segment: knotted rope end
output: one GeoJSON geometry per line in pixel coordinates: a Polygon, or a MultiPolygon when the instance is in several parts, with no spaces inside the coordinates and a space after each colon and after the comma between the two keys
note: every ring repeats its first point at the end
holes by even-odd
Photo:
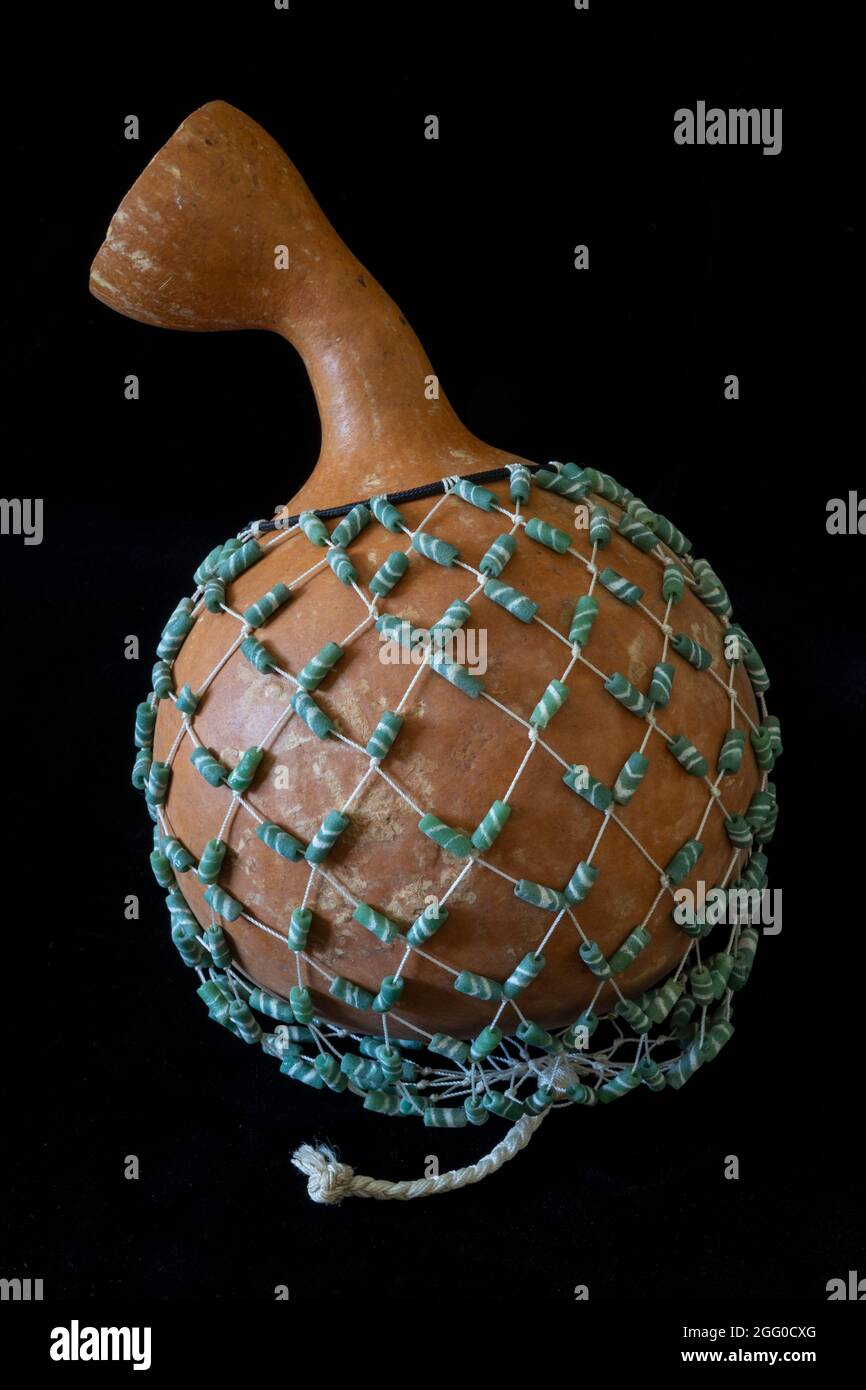
{"type": "Polygon", "coordinates": [[[324,1144],[317,1148],[305,1143],[295,1151],[292,1157],[292,1164],[308,1178],[308,1195],[314,1201],[321,1204],[338,1205],[351,1191],[355,1174],[352,1168],[339,1162],[335,1153],[324,1144]]]}

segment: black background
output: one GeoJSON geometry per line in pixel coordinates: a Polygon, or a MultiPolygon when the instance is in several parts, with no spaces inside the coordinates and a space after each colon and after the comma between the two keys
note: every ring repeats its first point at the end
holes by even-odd
{"type": "Polygon", "coordinates": [[[845,81],[819,99],[810,84],[785,85],[777,57],[742,19],[729,57],[710,66],[719,36],[680,21],[681,62],[647,16],[629,26],[554,4],[511,14],[479,5],[473,34],[461,8],[293,6],[288,15],[253,5],[218,14],[202,6],[186,33],[134,10],[95,22],[33,35],[10,58],[24,81],[7,125],[8,160],[4,495],[45,497],[45,543],[0,537],[4,635],[4,1006],[7,1046],[3,1276],[44,1278],[46,1297],[267,1299],[284,1283],[294,1299],[567,1300],[585,1283],[593,1300],[826,1299],[826,1280],[866,1266],[862,1217],[861,895],[857,889],[859,827],[844,798],[856,781],[863,684],[863,537],[827,537],[825,503],[859,484],[847,442],[855,375],[845,338],[856,255],[853,209],[856,128],[845,81]],[[777,772],[781,826],[770,849],[770,887],[783,887],[784,932],[763,942],[750,986],[738,999],[735,1042],[683,1092],[550,1117],[526,1152],[482,1186],[432,1201],[313,1207],[288,1158],[299,1142],[327,1138],[359,1172],[418,1177],[431,1150],[447,1168],[479,1158],[489,1131],[442,1134],[388,1121],[286,1081],[271,1062],[209,1023],[172,946],[147,861],[151,824],[129,783],[133,705],[145,695],[158,632],[205,550],[293,493],[316,461],[319,422],[304,370],[292,348],[266,334],[174,334],[121,319],[89,297],[86,275],[115,207],[146,162],[194,107],[217,97],[245,109],[286,148],[340,234],[394,297],[423,341],[456,412],[481,439],[532,459],[567,458],[605,468],[680,524],[718,569],[773,678],[769,707],[781,716],[787,752],[777,772]],[[672,112],[701,98],[720,106],[784,107],[783,152],[675,146],[672,112]],[[143,660],[122,659],[127,633],[141,636],[143,660]],[[124,921],[123,898],[140,895],[141,922],[124,921]],[[125,374],[140,376],[141,401],[123,400],[125,374]],[[576,243],[590,246],[590,271],[572,268],[576,243]],[[740,1156],[740,1181],[722,1179],[727,1154],[740,1156]],[[123,1179],[125,1155],[139,1155],[141,1180],[123,1179]],[[141,139],[122,138],[126,114],[139,115],[141,139]],[[440,140],[423,139],[427,114],[440,116],[440,140]],[[729,372],[740,376],[740,400],[722,397],[729,372]]]}

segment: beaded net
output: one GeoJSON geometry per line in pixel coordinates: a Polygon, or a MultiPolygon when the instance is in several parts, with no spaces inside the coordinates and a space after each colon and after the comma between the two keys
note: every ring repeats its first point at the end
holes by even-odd
{"type": "Polygon", "coordinates": [[[767,674],[755,646],[732,618],[729,597],[708,562],[693,558],[688,538],[609,475],[571,464],[520,465],[336,508],[253,523],[207,556],[195,573],[196,591],[179,603],[162,633],[149,697],[137,709],[133,784],[143,792],[154,827],[153,873],[167,895],[173,942],[193,973],[211,1018],[278,1061],[282,1072],[309,1086],[353,1094],[369,1111],[418,1118],[433,1128],[485,1123],[491,1114],[516,1122],[562,1105],[608,1103],[644,1086],[652,1091],[682,1087],[732,1036],[732,996],[747,982],[757,947],[756,898],[766,886],[766,853],[779,813],[770,775],[781,748],[780,722],[766,711],[767,674]],[[428,813],[388,771],[388,754],[400,734],[406,704],[419,682],[439,675],[454,687],[454,699],[489,700],[524,727],[528,745],[513,778],[471,836],[428,813]],[[352,808],[372,779],[382,779],[410,809],[423,832],[456,864],[450,886],[408,925],[357,899],[327,859],[352,818],[352,808]],[[410,562],[467,572],[467,596],[452,603],[428,639],[401,700],[381,716],[366,747],[341,730],[314,699],[350,645],[370,637],[412,647],[418,636],[399,612],[399,582],[410,562]],[[484,857],[510,816],[509,800],[531,759],[551,758],[566,785],[592,807],[599,820],[595,840],[564,887],[515,878],[484,857]],[[263,754],[291,719],[302,720],[315,737],[344,745],[366,764],[356,787],[307,842],[261,814],[250,795],[263,754]],[[481,592],[522,624],[540,624],[562,645],[562,670],[543,689],[528,721],[492,697],[480,679],[452,658],[446,639],[466,623],[481,592]],[[538,942],[504,981],[454,968],[436,954],[435,935],[448,916],[448,900],[472,873],[510,879],[516,896],[539,911],[538,942]],[[558,755],[544,735],[568,695],[568,677],[578,665],[590,671],[644,727],[641,739],[611,788],[558,755]],[[706,908],[681,915],[683,955],[668,977],[636,999],[627,997],[617,981],[651,941],[647,922],[701,859],[703,829],[712,813],[723,816],[731,857],[718,887],[728,891],[726,912],[711,893],[706,908]],[[229,769],[203,744],[196,730],[196,711],[228,661],[238,651],[256,669],[285,682],[287,699],[267,733],[229,769]],[[640,791],[650,739],[661,740],[688,776],[706,783],[707,802],[693,834],[661,865],[621,820],[621,810],[640,791]],[[581,926],[581,905],[594,889],[599,844],[609,834],[624,833],[656,873],[659,885],[642,921],[630,927],[608,959],[581,926]],[[360,600],[357,626],[294,673],[281,666],[267,645],[267,622],[325,568],[360,600]],[[286,927],[268,923],[220,886],[229,826],[237,814],[251,818],[257,840],[282,859],[309,866],[305,890],[286,927]],[[328,969],[315,954],[314,890],[318,879],[350,906],[355,927],[396,948],[398,964],[375,993],[328,969]],[[490,1020],[471,1041],[427,1031],[400,1015],[407,962],[415,952],[450,975],[456,990],[490,1004],[490,1020]],[[659,655],[647,693],[592,663],[591,638],[601,590],[642,612],[659,632],[659,655]],[[507,584],[507,566],[518,544],[544,546],[582,565],[586,583],[567,634],[544,622],[531,598],[507,584]],[[563,929],[574,933],[582,964],[598,984],[591,1002],[567,1027],[550,1032],[532,1019],[532,985],[545,967],[545,946],[563,929]],[[668,732],[661,719],[682,661],[716,684],[730,707],[730,726],[719,750],[699,750],[685,735],[668,732]],[[184,750],[207,783],[232,791],[229,806],[197,860],[173,829],[168,796],[172,765],[184,750]],[[284,942],[296,961],[298,984],[284,997],[256,986],[236,961],[224,925],[239,920],[284,942]],[[195,689],[176,689],[172,668],[184,642],[204,612],[228,614],[237,624],[227,652],[195,689]],[[475,568],[461,560],[458,549],[425,529],[441,508],[471,506],[503,518],[503,531],[475,568]],[[613,530],[657,562],[665,615],[660,619],[642,601],[644,591],[601,562],[613,530]],[[669,621],[687,585],[725,628],[724,666],[669,621]],[[533,486],[587,508],[591,552],[588,558],[571,544],[572,537],[528,511],[533,486]],[[285,579],[240,614],[231,605],[231,584],[276,546],[289,546],[285,579]],[[347,548],[368,525],[382,525],[402,542],[363,586],[347,548]],[[761,781],[743,815],[725,806],[724,783],[745,755],[755,757],[761,781]],[[339,1026],[317,1016],[304,981],[313,977],[358,1014],[358,1028],[339,1026]],[[153,757],[154,730],[160,700],[171,700],[180,716],[179,730],[163,760],[153,757]],[[185,873],[197,876],[212,916],[203,929],[181,889],[185,873]],[[761,710],[758,724],[738,700],[733,674],[742,662],[761,710]],[[418,527],[408,527],[394,504],[427,496],[432,505],[418,527]],[[508,476],[511,509],[480,484],[508,476]],[[613,1008],[594,1008],[606,986],[616,1000],[613,1008]],[[703,753],[717,753],[714,776],[703,753]],[[341,517],[330,533],[322,518],[341,517]],[[382,1035],[367,1031],[375,1014],[382,1035]]]}

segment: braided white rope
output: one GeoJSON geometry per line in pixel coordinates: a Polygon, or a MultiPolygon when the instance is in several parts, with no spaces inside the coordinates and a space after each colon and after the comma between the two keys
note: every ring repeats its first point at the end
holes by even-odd
{"type": "Polygon", "coordinates": [[[355,1173],[351,1167],[339,1162],[334,1152],[324,1144],[319,1146],[303,1145],[292,1154],[292,1164],[308,1178],[308,1195],[316,1204],[339,1205],[346,1197],[355,1196],[380,1200],[397,1200],[404,1201],[450,1192],[480,1181],[494,1173],[526,1147],[548,1112],[523,1116],[491,1151],[474,1164],[461,1169],[452,1170],[435,1177],[394,1182],[355,1173]]]}

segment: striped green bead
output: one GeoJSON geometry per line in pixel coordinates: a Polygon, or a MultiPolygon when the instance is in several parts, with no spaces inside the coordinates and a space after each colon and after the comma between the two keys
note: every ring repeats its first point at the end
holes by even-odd
{"type": "Polygon", "coordinates": [[[689,839],[684,844],[669,861],[665,869],[665,876],[674,887],[679,886],[696,865],[703,852],[704,847],[702,843],[694,839],[689,839]]]}
{"type": "Polygon", "coordinates": [[[269,848],[284,858],[295,863],[304,857],[305,850],[303,844],[277,824],[270,821],[266,821],[258,825],[256,832],[257,838],[269,848]]]}
{"type": "Polygon", "coordinates": [[[612,595],[622,602],[628,605],[633,605],[639,602],[643,595],[643,589],[627,580],[611,567],[606,567],[598,576],[601,583],[612,595]]]}
{"type": "Polygon", "coordinates": [[[632,931],[610,959],[610,967],[614,974],[621,973],[629,968],[641,953],[651,942],[651,933],[642,925],[637,927],[632,931]]]}
{"type": "Polygon", "coordinates": [[[280,1072],[314,1089],[321,1090],[324,1085],[323,1079],[315,1064],[311,1064],[301,1057],[297,1058],[286,1057],[281,1063],[280,1072]]]}
{"type": "Polygon", "coordinates": [[[418,828],[435,843],[441,848],[456,857],[464,858],[469,856],[472,851],[472,844],[468,837],[463,833],[448,826],[434,815],[427,813],[421,819],[418,824],[418,828]]]}
{"type": "Polygon", "coordinates": [[[200,702],[200,698],[192,689],[188,683],[185,683],[181,690],[177,694],[175,703],[178,710],[183,714],[190,716],[194,714],[198,708],[200,702]]]}
{"type": "Polygon", "coordinates": [[[548,1109],[555,1099],[554,1093],[546,1088],[541,1087],[531,1095],[526,1098],[525,1105],[528,1112],[537,1115],[548,1109]]]}
{"type": "Polygon", "coordinates": [[[359,1010],[370,1010],[374,997],[372,993],[359,984],[341,976],[337,976],[332,982],[329,989],[330,994],[353,1007],[359,1010]]]}
{"type": "Polygon", "coordinates": [[[510,614],[525,623],[530,623],[537,612],[538,604],[512,587],[503,584],[497,580],[491,579],[485,583],[483,591],[486,597],[505,609],[510,614]]]}
{"type": "Polygon", "coordinates": [[[384,1076],[381,1068],[374,1057],[349,1053],[344,1053],[340,1063],[342,1071],[359,1087],[366,1090],[376,1089],[384,1085],[384,1076]]]}
{"type": "Polygon", "coordinates": [[[393,533],[399,532],[405,524],[401,513],[382,495],[371,499],[369,505],[375,519],[386,529],[393,533]]]}
{"type": "Polygon", "coordinates": [[[492,1024],[485,1027],[476,1037],[473,1041],[470,1048],[470,1060],[477,1062],[481,1061],[495,1051],[502,1039],[502,1030],[497,1026],[492,1024]]]}
{"type": "Polygon", "coordinates": [[[525,1046],[531,1046],[555,1053],[562,1050],[561,1046],[552,1034],[531,1020],[523,1020],[518,1027],[516,1035],[525,1046]]]}
{"type": "Polygon", "coordinates": [[[618,672],[614,672],[604,683],[604,688],[625,708],[638,717],[645,718],[651,711],[650,700],[640,692],[624,677],[618,672]]]}
{"type": "Polygon", "coordinates": [[[734,1027],[728,1020],[721,1020],[707,1029],[701,1047],[702,1056],[704,1061],[711,1061],[716,1058],[724,1045],[730,1040],[734,1032],[734,1027]]]}
{"type": "Polygon", "coordinates": [[[719,772],[735,773],[739,770],[742,759],[745,740],[745,735],[743,730],[735,728],[727,729],[717,761],[717,768],[719,772]]]}
{"type": "Polygon", "coordinates": [[[308,510],[299,515],[299,524],[304,534],[311,543],[319,547],[327,545],[329,538],[329,533],[325,524],[314,512],[308,510]]]}
{"type": "Polygon", "coordinates": [[[175,883],[175,876],[168,859],[160,850],[154,849],[150,855],[150,865],[157,883],[161,888],[168,888],[175,883]]]}
{"type": "Polygon", "coordinates": [[[229,1000],[220,987],[215,981],[208,979],[196,990],[197,995],[204,1001],[208,1009],[209,1016],[217,1021],[221,1021],[228,1013],[229,1000]]]}
{"type": "Polygon", "coordinates": [[[217,884],[213,884],[205,890],[204,899],[216,914],[223,917],[226,921],[233,922],[243,913],[242,905],[235,900],[232,896],[217,884]]]}
{"type": "Polygon", "coordinates": [[[525,531],[527,537],[559,554],[563,554],[567,552],[571,544],[571,538],[567,533],[536,517],[532,517],[526,524],[525,531]]]}
{"type": "Polygon", "coordinates": [[[248,625],[254,628],[258,628],[264,625],[291,597],[291,592],[285,584],[277,583],[274,587],[258,599],[243,612],[243,618],[248,625]]]}
{"type": "Polygon", "coordinates": [[[250,539],[233,552],[223,557],[216,566],[215,577],[227,584],[235,580],[263,557],[263,552],[256,540],[250,539]]]}
{"type": "Polygon", "coordinates": [[[503,997],[503,991],[501,983],[476,973],[463,970],[459,973],[454,982],[454,989],[471,997],[486,1001],[500,1001],[503,997]]]}
{"type": "Polygon", "coordinates": [[[649,766],[649,759],[639,751],[634,751],[628,758],[619,773],[612,789],[613,799],[618,805],[627,805],[639,786],[649,766]]]}
{"type": "Polygon", "coordinates": [[[143,748],[137,751],[131,776],[132,785],[139,791],[144,791],[147,783],[152,760],[151,749],[143,748]]]}
{"type": "Polygon", "coordinates": [[[353,913],[353,919],[363,926],[374,936],[385,944],[390,944],[400,935],[398,926],[384,914],[372,908],[369,904],[362,902],[357,905],[353,913]]]}
{"type": "Polygon", "coordinates": [[[466,1109],[454,1107],[445,1107],[427,1106],[423,1112],[423,1121],[425,1126],[439,1128],[455,1128],[464,1127],[467,1123],[466,1109]]]}
{"type": "Polygon", "coordinates": [[[613,798],[611,790],[576,764],[563,775],[563,782],[592,805],[597,810],[606,811],[611,807],[613,798]]]}
{"type": "Polygon", "coordinates": [[[641,498],[633,496],[625,500],[624,513],[647,527],[654,529],[657,519],[656,513],[651,510],[641,498]]]}
{"type": "Polygon", "coordinates": [[[420,644],[423,638],[423,634],[420,630],[414,629],[409,621],[392,614],[384,613],[379,616],[375,623],[376,630],[383,636],[392,641],[396,641],[402,646],[410,650],[420,644]]]}
{"type": "Polygon", "coordinates": [[[312,1021],[314,1015],[312,1002],[309,992],[305,986],[293,986],[289,992],[289,1001],[294,1018],[299,1024],[306,1025],[312,1021]]]}
{"type": "Polygon", "coordinates": [[[585,861],[580,860],[564,890],[565,896],[569,903],[576,905],[584,901],[597,879],[599,871],[597,868],[585,861]]]}
{"type": "Polygon", "coordinates": [[[521,900],[546,911],[557,912],[564,910],[567,901],[564,893],[539,883],[524,879],[520,879],[514,886],[514,895],[521,900]]]}
{"type": "Polygon", "coordinates": [[[297,953],[303,952],[306,948],[308,939],[312,924],[312,912],[305,908],[294,908],[291,914],[287,938],[287,942],[289,949],[297,953]]]}
{"type": "Polygon", "coordinates": [[[205,945],[210,954],[215,966],[219,969],[225,969],[231,964],[232,954],[226,937],[221,927],[216,924],[212,924],[205,931],[205,945]]]}
{"type": "Polygon", "coordinates": [[[745,814],[745,819],[753,829],[758,830],[765,824],[775,804],[774,798],[767,789],[754,792],[745,814]]]}
{"type": "Polygon", "coordinates": [[[732,607],[728,594],[718,578],[712,571],[706,571],[702,576],[697,586],[696,594],[707,609],[718,616],[729,616],[732,611],[732,607]]]}
{"type": "Polygon", "coordinates": [[[587,645],[592,628],[599,611],[598,601],[592,596],[586,595],[578,599],[575,606],[568,637],[569,642],[582,648],[587,645]]]}
{"type": "Polygon", "coordinates": [[[567,465],[559,472],[547,469],[539,469],[535,472],[534,480],[537,485],[560,496],[564,497],[574,502],[582,500],[590,489],[585,474],[587,470],[578,470],[572,464],[572,471],[565,471],[570,467],[567,465]]]}
{"type": "Polygon", "coordinates": [[[691,543],[686,536],[665,517],[660,514],[656,514],[655,523],[653,528],[659,539],[678,555],[686,555],[690,553],[692,548],[691,543]]]}
{"type": "Polygon", "coordinates": [[[483,852],[489,850],[504,827],[511,813],[511,807],[506,803],[500,800],[495,800],[479,825],[472,834],[471,840],[474,847],[483,852]]]}
{"type": "Polygon", "coordinates": [[[759,940],[758,932],[750,927],[740,933],[729,982],[729,986],[733,991],[737,991],[743,987],[747,981],[752,969],[759,940]]]}
{"type": "Polygon", "coordinates": [[[636,1033],[642,1034],[648,1031],[651,1026],[651,1020],[636,1001],[627,999],[618,1000],[614,1013],[623,1018],[636,1033]]]}
{"type": "Polygon", "coordinates": [[[437,932],[449,917],[446,909],[440,908],[434,903],[429,903],[416,919],[412,926],[406,934],[407,942],[416,947],[421,946],[437,932]]]}
{"type": "Polygon", "coordinates": [[[657,1092],[664,1089],[666,1084],[666,1077],[652,1057],[645,1056],[638,1064],[635,1070],[641,1081],[645,1085],[652,1091],[657,1092]]]}
{"type": "Polygon", "coordinates": [[[357,580],[357,572],[346,551],[340,547],[333,547],[328,550],[328,563],[333,573],[343,585],[349,586],[357,580]]]}
{"type": "Polygon", "coordinates": [[[446,680],[456,688],[471,698],[476,699],[481,694],[484,688],[484,682],[478,677],[469,672],[465,667],[451,660],[445,655],[434,648],[429,663],[431,670],[446,680]]]}
{"type": "Polygon", "coordinates": [[[370,511],[364,503],[356,504],[337,524],[330,535],[333,546],[343,547],[353,542],[372,520],[370,511]]]}
{"type": "Polygon", "coordinates": [[[667,743],[668,750],[676,759],[688,774],[704,778],[707,774],[708,766],[705,759],[690,741],[683,735],[678,735],[667,743]]]}
{"type": "Polygon", "coordinates": [[[679,999],[671,1013],[670,1020],[671,1028],[678,1041],[682,1042],[690,1027],[690,1021],[697,1008],[695,1000],[688,994],[679,999]]]}
{"type": "Polygon", "coordinates": [[[393,1115],[399,1113],[401,1104],[401,1098],[398,1094],[377,1090],[371,1090],[365,1095],[363,1106],[365,1110],[388,1115],[393,1115]]]}
{"type": "Polygon", "coordinates": [[[584,963],[595,977],[604,980],[611,978],[611,971],[609,963],[601,951],[597,942],[590,940],[582,943],[579,949],[579,953],[584,963]]]}
{"type": "Polygon", "coordinates": [[[176,873],[182,873],[186,872],[195,865],[195,858],[178,839],[172,836],[161,835],[160,840],[160,848],[176,873]]]}
{"type": "Polygon", "coordinates": [[[489,512],[496,501],[495,495],[487,489],[460,477],[450,490],[456,496],[485,512],[489,512]]]}
{"type": "Polygon", "coordinates": [[[726,990],[734,962],[733,956],[726,952],[719,952],[710,959],[707,963],[713,985],[713,999],[717,1002],[721,1000],[726,990]]]}
{"type": "Polygon", "coordinates": [[[386,710],[380,716],[377,724],[366,746],[366,751],[368,755],[380,761],[385,757],[390,750],[404,722],[402,716],[386,710]]]}
{"type": "Polygon", "coordinates": [[[700,1044],[696,1041],[667,1069],[666,1078],[668,1085],[676,1090],[680,1089],[696,1072],[703,1063],[703,1058],[701,1054],[700,1044]]]}
{"type": "Polygon", "coordinates": [[[739,848],[751,846],[753,836],[752,829],[744,817],[738,814],[732,814],[725,817],[725,829],[732,844],[739,848]]]}
{"type": "Polygon", "coordinates": [[[607,508],[603,506],[593,506],[590,513],[589,539],[592,544],[601,548],[605,548],[610,544],[611,534],[610,516],[607,508]]]}
{"type": "Polygon", "coordinates": [[[758,728],[750,730],[750,740],[758,767],[762,771],[772,771],[775,760],[772,748],[770,732],[763,725],[758,728]]]}
{"type": "Polygon", "coordinates": [[[691,992],[697,1004],[701,1006],[706,1005],[712,1001],[714,996],[712,976],[706,966],[695,966],[689,972],[689,979],[691,992]]]}
{"type": "Polygon", "coordinates": [[[163,630],[156,651],[158,659],[171,660],[175,658],[182,647],[184,639],[194,625],[194,620],[191,615],[192,600],[184,599],[178,606],[163,630]]]}
{"type": "Polygon", "coordinates": [[[644,553],[649,553],[657,543],[657,538],[654,532],[634,517],[623,513],[617,526],[617,530],[620,535],[644,553]]]}
{"type": "Polygon", "coordinates": [[[226,780],[228,787],[237,794],[244,794],[251,784],[260,765],[264,755],[262,750],[256,747],[251,747],[244,752],[235,767],[229,774],[226,780]]]}
{"type": "Polygon", "coordinates": [[[157,700],[167,699],[173,688],[173,681],[170,667],[166,661],[158,660],[153,666],[151,676],[154,694],[157,700]]]}
{"type": "Polygon", "coordinates": [[[629,1068],[618,1073],[599,1088],[598,1098],[601,1103],[610,1103],[626,1095],[641,1085],[641,1078],[634,1069],[629,1068]]]}
{"type": "Polygon", "coordinates": [[[307,662],[298,674],[298,682],[305,691],[309,692],[316,689],[325,678],[334,668],[344,654],[343,649],[337,644],[333,642],[327,642],[316,655],[307,662]]]}
{"type": "Polygon", "coordinates": [[[318,739],[325,739],[332,731],[334,726],[331,720],[307,693],[301,690],[296,692],[291,699],[291,707],[310,729],[318,739]]]}
{"type": "Polygon", "coordinates": [[[206,886],[216,882],[222,869],[227,847],[226,843],[220,839],[214,838],[207,841],[202,852],[196,875],[199,881],[206,886]]]}
{"type": "Polygon", "coordinates": [[[275,660],[268,650],[257,638],[250,636],[241,643],[240,650],[245,659],[260,673],[270,673],[274,668],[275,660]]]}
{"type": "Polygon", "coordinates": [[[479,563],[479,571],[484,575],[490,578],[498,578],[506,565],[515,552],[517,543],[513,535],[505,533],[495,539],[482,557],[479,563]]]}
{"type": "Polygon", "coordinates": [[[156,709],[148,702],[143,702],[137,705],[134,734],[135,746],[140,749],[146,749],[152,746],[156,717],[156,709]]]}
{"type": "Polygon", "coordinates": [[[539,729],[546,728],[554,714],[562,707],[569,695],[569,688],[560,679],[552,679],[530,716],[530,724],[539,729]]]}
{"type": "Polygon", "coordinates": [[[385,1043],[377,1045],[376,1056],[387,1084],[392,1085],[401,1079],[403,1068],[403,1059],[398,1049],[392,1045],[385,1043]]]}
{"type": "Polygon", "coordinates": [[[145,791],[145,797],[149,806],[154,807],[164,804],[166,799],[171,775],[171,768],[164,762],[152,761],[149,771],[145,791]]]}
{"type": "Polygon", "coordinates": [[[762,727],[769,733],[771,746],[774,757],[778,757],[782,754],[783,750],[780,719],[776,716],[767,714],[762,727]]]}
{"type": "Polygon", "coordinates": [[[349,817],[335,810],[328,813],[306,849],[304,857],[308,863],[319,864],[327,858],[337,840],[349,824],[349,817]]]}
{"type": "Polygon", "coordinates": [[[585,1105],[589,1107],[596,1105],[598,1100],[598,1096],[597,1091],[591,1089],[583,1084],[578,1082],[568,1088],[566,1092],[567,1098],[574,1103],[585,1105]]]}
{"type": "Polygon", "coordinates": [[[682,995],[685,987],[681,979],[670,979],[651,993],[649,1000],[645,1006],[645,1011],[653,1023],[660,1024],[667,1017],[682,995]]]}
{"type": "Polygon", "coordinates": [[[172,941],[179,953],[184,964],[191,968],[199,968],[207,962],[207,954],[204,948],[197,938],[189,935],[179,924],[175,924],[171,930],[172,941]]]}
{"type": "Polygon", "coordinates": [[[402,551],[392,551],[369,581],[369,590],[376,596],[383,597],[389,594],[401,577],[405,574],[409,564],[408,556],[402,551]]]}
{"type": "Polygon", "coordinates": [[[325,1083],[330,1089],[338,1093],[344,1092],[349,1083],[349,1078],[341,1069],[339,1061],[332,1054],[322,1053],[315,1059],[315,1067],[325,1083]]]}
{"type": "Polygon", "coordinates": [[[761,844],[766,844],[771,841],[775,832],[779,811],[778,805],[774,804],[768,816],[762,825],[755,830],[755,839],[761,844]]]}
{"type": "Polygon", "coordinates": [[[763,889],[767,881],[767,857],[759,851],[753,851],[747,864],[742,873],[741,882],[749,889],[763,889]]]}
{"type": "Polygon", "coordinates": [[[372,1003],[372,1010],[381,1013],[386,1013],[398,1003],[403,993],[406,981],[401,977],[390,976],[384,976],[380,984],[379,990],[372,1003]]]}
{"type": "Polygon", "coordinates": [[[205,582],[203,590],[204,605],[208,612],[218,615],[222,610],[226,596],[226,586],[223,580],[213,577],[205,582]]]}
{"type": "Polygon", "coordinates": [[[704,647],[685,634],[676,632],[671,639],[671,644],[675,651],[692,665],[696,669],[700,671],[708,669],[712,663],[712,656],[704,647]]]}
{"type": "Polygon", "coordinates": [[[519,1120],[527,1113],[525,1105],[514,1097],[507,1096],[497,1091],[491,1091],[484,1094],[482,1104],[488,1111],[512,1122],[519,1120]]]}
{"type": "Polygon", "coordinates": [[[444,567],[450,568],[459,556],[459,551],[456,547],[439,538],[422,531],[416,531],[412,537],[412,549],[426,558],[444,567]]]}
{"type": "Polygon", "coordinates": [[[531,475],[528,467],[523,464],[509,465],[510,480],[509,485],[509,494],[512,501],[524,502],[528,500],[530,492],[531,475]]]}
{"type": "Polygon", "coordinates": [[[655,665],[649,691],[649,699],[657,708],[663,708],[667,706],[672,692],[672,686],[675,674],[675,667],[669,663],[661,662],[655,665]]]}
{"type": "Polygon", "coordinates": [[[463,599],[455,599],[449,605],[445,612],[437,621],[430,630],[431,634],[439,634],[439,640],[444,641],[448,635],[463,627],[471,614],[471,607],[463,599]]]}
{"type": "MultiPolygon", "coordinates": [[[[599,1025],[600,1020],[591,1009],[585,1009],[574,1023],[563,1033],[562,1040],[565,1045],[570,1048],[578,1048],[578,1039],[585,1031],[587,1039],[592,1037],[599,1025]]],[[[581,1042],[580,1046],[585,1045],[581,1042]]]]}
{"type": "Polygon", "coordinates": [[[544,969],[546,962],[545,958],[529,951],[514,969],[504,983],[503,988],[503,993],[506,999],[516,998],[544,969]]]}
{"type": "Polygon", "coordinates": [[[222,556],[224,548],[222,542],[213,548],[199,565],[194,573],[194,580],[197,586],[203,586],[209,578],[213,577],[217,564],[222,556]]]}
{"type": "Polygon", "coordinates": [[[214,787],[219,787],[224,783],[228,775],[228,770],[206,747],[200,746],[195,748],[190,758],[191,763],[208,784],[214,787]]]}
{"type": "Polygon", "coordinates": [[[435,1034],[428,1044],[428,1050],[434,1054],[443,1056],[462,1065],[469,1061],[470,1051],[469,1044],[440,1032],[435,1034]]]}
{"type": "Polygon", "coordinates": [[[674,605],[678,604],[682,598],[685,584],[683,572],[672,563],[665,566],[662,581],[662,597],[665,602],[674,605]]]}
{"type": "Polygon", "coordinates": [[[468,1097],[464,1101],[464,1109],[469,1123],[477,1126],[486,1123],[489,1119],[489,1113],[481,1102],[468,1097]]]}

